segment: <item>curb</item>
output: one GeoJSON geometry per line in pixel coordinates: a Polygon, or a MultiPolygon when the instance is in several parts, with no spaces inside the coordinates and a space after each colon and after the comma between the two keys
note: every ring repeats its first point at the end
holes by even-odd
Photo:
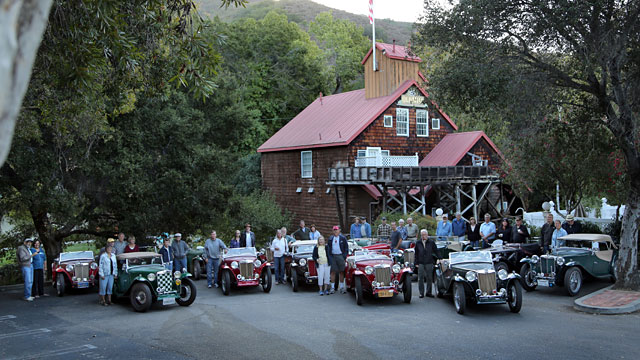
{"type": "Polygon", "coordinates": [[[592,293],[582,297],[575,300],[573,305],[574,309],[580,311],[593,314],[610,315],[623,314],[627,314],[635,312],[640,310],[640,299],[623,306],[613,307],[601,307],[583,304],[585,303],[583,302],[592,297],[600,294],[606,291],[611,289],[614,285],[611,285],[592,293]]]}
{"type": "MultiPolygon", "coordinates": [[[[5,292],[20,290],[24,289],[24,285],[23,283],[19,283],[19,284],[8,285],[4,285],[0,286],[0,293],[5,292]]],[[[45,280],[44,282],[44,286],[47,287],[52,286],[52,285],[51,281],[47,281],[45,280]]]]}

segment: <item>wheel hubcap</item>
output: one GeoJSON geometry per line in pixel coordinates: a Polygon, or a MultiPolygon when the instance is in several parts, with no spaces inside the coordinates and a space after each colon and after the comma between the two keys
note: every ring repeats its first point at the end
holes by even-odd
{"type": "Polygon", "coordinates": [[[460,297],[460,292],[457,287],[455,291],[455,303],[456,309],[460,309],[461,298],[460,297]]]}
{"type": "Polygon", "coordinates": [[[572,291],[576,291],[578,289],[579,285],[579,278],[577,272],[574,271],[571,275],[570,278],[570,284],[572,291]]]}
{"type": "Polygon", "coordinates": [[[142,292],[140,292],[136,297],[136,301],[137,299],[138,303],[143,304],[146,302],[146,295],[142,292]]]}
{"type": "Polygon", "coordinates": [[[512,306],[515,306],[517,301],[517,295],[515,286],[510,287],[511,301],[512,306]]]}

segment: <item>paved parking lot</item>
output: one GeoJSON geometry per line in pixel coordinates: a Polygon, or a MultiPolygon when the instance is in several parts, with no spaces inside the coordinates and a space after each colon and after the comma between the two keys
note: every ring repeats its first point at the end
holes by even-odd
{"type": "MultiPolygon", "coordinates": [[[[379,359],[393,358],[414,359],[541,359],[568,359],[588,357],[595,359],[620,359],[637,358],[637,343],[640,338],[640,314],[620,316],[589,315],[572,310],[573,299],[566,296],[562,288],[546,289],[524,294],[524,303],[520,314],[511,314],[506,305],[471,307],[464,316],[456,314],[451,299],[418,299],[416,282],[412,304],[403,304],[401,297],[383,300],[366,299],[363,307],[356,306],[353,293],[319,297],[313,287],[294,294],[289,286],[275,285],[269,295],[258,289],[232,290],[231,296],[224,297],[219,289],[207,289],[205,281],[197,281],[198,295],[195,303],[189,307],[155,305],[148,313],[135,313],[126,301],[107,307],[97,306],[97,293],[82,291],[60,298],[52,296],[38,299],[32,303],[20,301],[20,290],[0,292],[0,359],[181,359],[185,358],[214,359],[275,359],[379,359]]],[[[582,295],[606,286],[607,282],[585,283],[582,295]]]]}

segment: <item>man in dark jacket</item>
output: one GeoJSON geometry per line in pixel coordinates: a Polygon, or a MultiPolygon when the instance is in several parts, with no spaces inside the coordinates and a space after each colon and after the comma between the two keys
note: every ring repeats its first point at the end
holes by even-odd
{"type": "Polygon", "coordinates": [[[424,282],[427,281],[427,288],[426,297],[433,297],[432,289],[434,266],[435,262],[434,259],[442,259],[438,252],[437,247],[434,241],[428,238],[428,232],[425,228],[420,231],[421,239],[416,242],[415,251],[415,259],[418,270],[418,277],[419,297],[423,298],[425,294],[424,291],[424,282]]]}
{"type": "Polygon", "coordinates": [[[309,235],[310,235],[310,231],[305,225],[305,224],[304,220],[300,220],[300,228],[293,233],[292,236],[297,240],[310,240],[309,235]]]}
{"type": "Polygon", "coordinates": [[[569,214],[566,218],[566,222],[562,223],[562,227],[567,233],[568,234],[572,234],[581,233],[582,231],[580,222],[576,221],[575,220],[573,215],[569,214]]]}
{"type": "Polygon", "coordinates": [[[330,292],[335,293],[335,281],[336,273],[339,273],[340,292],[344,294],[346,291],[345,283],[344,282],[345,260],[348,255],[348,245],[346,237],[341,234],[340,227],[336,225],[333,228],[333,235],[328,238],[327,247],[329,253],[331,266],[330,292]]]}
{"type": "Polygon", "coordinates": [[[522,219],[520,216],[518,216],[512,232],[512,242],[517,243],[526,243],[528,237],[530,236],[527,227],[523,224],[522,219]]]}
{"type": "Polygon", "coordinates": [[[540,246],[543,250],[545,254],[548,252],[550,248],[552,237],[555,228],[554,226],[553,215],[549,213],[547,216],[547,222],[543,225],[541,231],[540,246]]]}
{"type": "Polygon", "coordinates": [[[163,241],[163,247],[160,248],[159,252],[162,256],[163,262],[166,269],[170,271],[173,271],[174,254],[170,245],[170,239],[166,237],[163,241]]]}
{"type": "Polygon", "coordinates": [[[245,231],[241,233],[240,240],[240,246],[241,248],[246,247],[255,247],[256,245],[255,234],[251,230],[251,226],[248,222],[245,225],[245,231]]]}

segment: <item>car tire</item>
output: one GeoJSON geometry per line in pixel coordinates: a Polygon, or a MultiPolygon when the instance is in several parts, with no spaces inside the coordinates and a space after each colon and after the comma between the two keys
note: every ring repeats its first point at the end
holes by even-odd
{"type": "Polygon", "coordinates": [[[270,268],[266,267],[265,268],[261,274],[262,288],[265,293],[269,293],[271,289],[272,285],[272,278],[270,268]]]}
{"type": "Polygon", "coordinates": [[[200,262],[196,259],[194,259],[192,264],[193,272],[193,279],[196,280],[196,281],[201,279],[202,269],[200,262]]]}
{"type": "Polygon", "coordinates": [[[144,283],[139,282],[133,285],[130,295],[130,300],[131,304],[135,311],[140,312],[146,312],[150,307],[153,301],[153,297],[149,286],[144,283]]]}
{"type": "Polygon", "coordinates": [[[228,270],[224,270],[221,277],[221,288],[223,295],[228,296],[230,293],[230,289],[231,283],[230,274],[228,270]]]}
{"type": "Polygon", "coordinates": [[[183,278],[180,287],[180,297],[175,300],[181,306],[188,306],[192,304],[195,300],[197,293],[195,284],[192,280],[188,278],[183,278]]]}
{"type": "Polygon", "coordinates": [[[298,276],[297,271],[293,270],[291,272],[291,283],[293,292],[298,292],[299,288],[298,276]]]}
{"type": "Polygon", "coordinates": [[[64,276],[62,273],[58,273],[56,277],[56,292],[57,296],[62,297],[64,294],[66,285],[65,282],[64,276]]]}
{"type": "Polygon", "coordinates": [[[520,271],[521,280],[522,286],[527,292],[534,291],[537,286],[535,282],[531,277],[531,265],[528,263],[524,263],[520,271]]]}
{"type": "Polygon", "coordinates": [[[454,285],[454,295],[453,293],[454,304],[456,308],[456,312],[461,315],[465,313],[466,307],[466,296],[465,291],[464,284],[460,282],[456,282],[454,285]]]}
{"type": "Polygon", "coordinates": [[[520,311],[522,304],[522,287],[519,281],[516,281],[515,279],[510,282],[507,290],[508,298],[508,304],[509,308],[512,313],[517,313],[520,311]]]}
{"type": "Polygon", "coordinates": [[[580,269],[576,267],[571,267],[565,272],[564,281],[564,285],[567,292],[569,296],[575,296],[581,291],[583,281],[583,277],[580,269]]]}
{"type": "Polygon", "coordinates": [[[499,261],[499,262],[495,264],[495,269],[496,273],[501,269],[503,269],[508,272],[509,272],[509,267],[507,263],[503,261],[499,261]]]}
{"type": "Polygon", "coordinates": [[[403,298],[404,302],[408,304],[411,303],[412,295],[412,287],[410,274],[406,274],[402,283],[403,285],[402,289],[403,293],[403,298]]]}
{"type": "Polygon", "coordinates": [[[357,305],[362,305],[363,303],[363,292],[361,278],[357,275],[354,279],[355,287],[354,291],[357,305]]]}

